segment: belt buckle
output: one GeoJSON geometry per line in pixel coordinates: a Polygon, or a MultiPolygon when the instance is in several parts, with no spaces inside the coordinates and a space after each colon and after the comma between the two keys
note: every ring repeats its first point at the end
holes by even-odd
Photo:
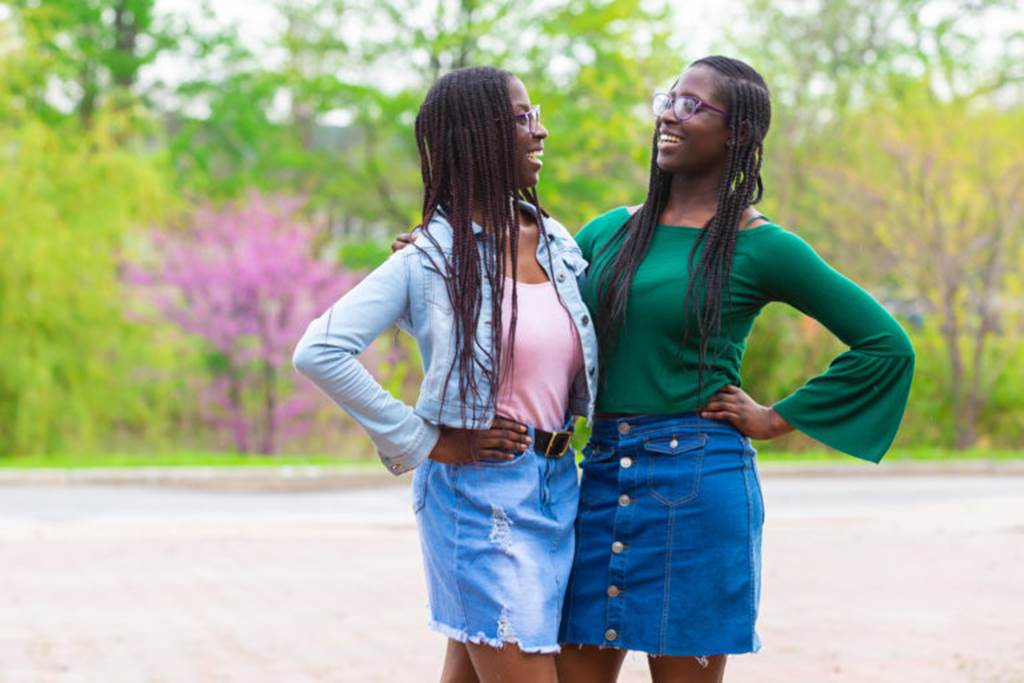
{"type": "Polygon", "coordinates": [[[559,458],[565,455],[571,444],[572,431],[552,432],[552,437],[549,441],[544,453],[545,457],[552,458],[559,458]],[[556,440],[561,437],[563,439],[562,446],[557,452],[553,451],[556,440]]]}

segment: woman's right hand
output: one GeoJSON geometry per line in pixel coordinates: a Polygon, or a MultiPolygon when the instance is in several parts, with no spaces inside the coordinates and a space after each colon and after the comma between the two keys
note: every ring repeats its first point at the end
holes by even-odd
{"type": "Polygon", "coordinates": [[[413,243],[414,237],[412,232],[406,233],[399,233],[395,238],[391,245],[391,249],[393,253],[397,252],[413,243]]]}
{"type": "Polygon", "coordinates": [[[727,421],[743,434],[751,438],[761,440],[772,439],[795,430],[773,407],[760,405],[738,386],[726,385],[718,391],[700,411],[700,416],[707,419],[727,421]]]}
{"type": "Polygon", "coordinates": [[[526,450],[531,443],[525,425],[500,417],[496,417],[489,428],[484,430],[473,430],[441,426],[440,437],[429,455],[432,460],[451,465],[458,465],[474,463],[482,459],[495,460],[513,460],[516,454],[526,450]]]}

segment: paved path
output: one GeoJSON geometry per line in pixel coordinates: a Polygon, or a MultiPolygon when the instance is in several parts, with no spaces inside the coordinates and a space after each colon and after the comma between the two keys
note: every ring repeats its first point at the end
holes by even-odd
{"type": "MultiPolygon", "coordinates": [[[[0,683],[181,683],[436,682],[443,639],[425,628],[425,596],[417,541],[405,487],[326,493],[235,493],[116,487],[0,487],[0,683]]],[[[765,580],[760,629],[766,648],[758,655],[732,658],[726,674],[731,683],[855,682],[1022,683],[1024,643],[1024,479],[1017,477],[907,477],[766,478],[765,580]]],[[[621,682],[647,681],[645,659],[630,655],[621,682]]]]}

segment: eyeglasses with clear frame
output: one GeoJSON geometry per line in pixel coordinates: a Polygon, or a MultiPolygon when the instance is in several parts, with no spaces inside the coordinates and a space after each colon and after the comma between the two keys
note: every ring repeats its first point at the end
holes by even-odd
{"type": "Polygon", "coordinates": [[[528,111],[513,115],[513,119],[520,125],[525,125],[531,135],[535,133],[539,125],[541,108],[539,104],[534,104],[528,111]]]}
{"type": "Polygon", "coordinates": [[[659,117],[671,108],[677,119],[682,122],[691,118],[697,114],[703,109],[707,109],[724,117],[728,114],[723,110],[708,103],[693,95],[687,95],[677,96],[673,93],[665,92],[655,92],[652,97],[652,110],[655,116],[659,117]]]}

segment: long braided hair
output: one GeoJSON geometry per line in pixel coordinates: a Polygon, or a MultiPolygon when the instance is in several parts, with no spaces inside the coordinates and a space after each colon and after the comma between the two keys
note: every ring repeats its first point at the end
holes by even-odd
{"type": "Polygon", "coordinates": [[[517,317],[517,290],[514,276],[512,281],[509,349],[502,355],[503,324],[501,306],[505,291],[508,255],[513,276],[518,263],[519,211],[515,199],[520,196],[537,208],[537,220],[544,237],[542,214],[534,187],[520,191],[517,180],[516,131],[508,86],[514,76],[506,71],[489,67],[470,67],[452,71],[438,80],[429,90],[416,116],[415,129],[424,188],[422,223],[426,237],[440,250],[438,242],[429,232],[430,219],[440,211],[453,229],[453,244],[450,258],[434,267],[445,276],[447,294],[453,310],[455,354],[444,383],[441,400],[443,406],[452,374],[458,370],[458,392],[464,421],[469,413],[474,422],[481,413],[494,408],[504,361],[511,368],[517,317]],[[485,286],[491,291],[491,325],[483,341],[478,335],[485,286]],[[478,210],[486,233],[479,237],[473,233],[473,211],[478,210]],[[489,240],[491,248],[478,249],[479,240],[489,240]],[[481,388],[477,370],[485,386],[481,388]]]}
{"type": "MultiPolygon", "coordinates": [[[[723,298],[728,296],[728,283],[739,229],[738,222],[746,208],[760,201],[764,192],[761,171],[764,139],[769,129],[771,116],[770,93],[762,76],[745,62],[724,56],[709,56],[693,62],[690,66],[704,65],[718,73],[718,94],[727,111],[726,124],[730,131],[726,163],[718,191],[716,212],[704,226],[689,255],[690,281],[684,304],[693,315],[699,336],[698,405],[703,405],[703,376],[711,340],[721,329],[723,298]]],[[[622,244],[599,280],[599,334],[602,350],[613,348],[624,323],[631,283],[652,242],[658,220],[668,201],[673,174],[657,167],[658,128],[656,123],[652,146],[652,158],[648,193],[644,203],[615,234],[602,250],[622,244]]]]}

